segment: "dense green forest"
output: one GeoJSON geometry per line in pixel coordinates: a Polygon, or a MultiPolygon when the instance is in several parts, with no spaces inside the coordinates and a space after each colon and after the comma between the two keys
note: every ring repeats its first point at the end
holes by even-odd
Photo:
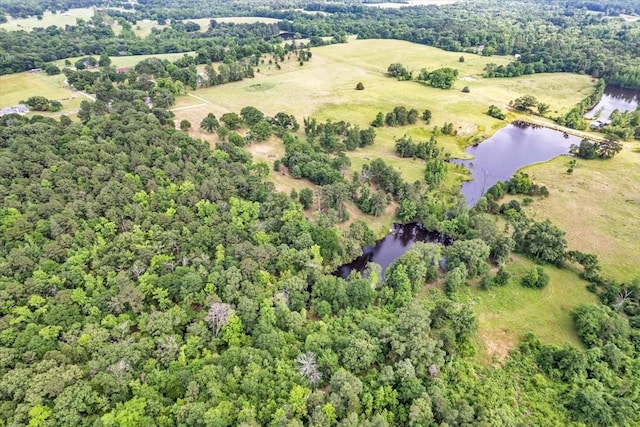
{"type": "MultiPolygon", "coordinates": [[[[494,186],[470,209],[460,194],[444,187],[449,158],[434,136],[426,142],[404,135],[393,141],[397,156],[425,163],[423,180],[406,183],[397,169],[374,157],[349,177],[347,152],[376,145],[376,132],[431,120],[432,112],[401,106],[379,113],[370,127],[280,112],[270,117],[251,105],[217,117],[210,112],[200,123],[201,131],[217,135],[215,148],[177,128],[170,107],[185,89],[249,78],[264,52],[284,60],[284,53],[296,53],[300,61],[313,60],[308,47],[298,49],[271,39],[282,29],[318,37],[328,35],[341,42],[347,33],[365,37],[400,38],[462,51],[484,45],[483,55],[521,53],[521,60],[495,74],[567,70],[608,76],[614,82],[637,86],[639,26],[599,16],[582,8],[611,15],[638,12],[634,1],[614,0],[607,7],[582,0],[489,2],[433,7],[381,10],[354,2],[313,4],[301,2],[262,3],[138,0],[136,8],[116,2],[0,0],[4,12],[22,16],[94,4],[126,7],[109,14],[133,25],[137,19],[210,18],[211,14],[275,16],[285,20],[276,25],[215,23],[201,33],[176,24],[141,40],[126,29],[119,37],[99,18],[64,29],[47,28],[30,33],[0,31],[0,73],[10,73],[71,56],[96,55],[97,70],[63,70],[69,83],[96,96],[96,102],[82,101],[76,118],[10,114],[0,117],[0,426],[502,426],[525,425],[628,426],[640,424],[640,277],[620,283],[601,276],[597,256],[571,249],[563,231],[547,220],[527,216],[517,200],[504,201],[505,195],[548,196],[549,190],[524,173],[494,186]],[[505,286],[539,289],[547,286],[551,266],[570,269],[585,279],[600,302],[578,307],[570,313],[580,345],[549,345],[529,333],[500,362],[481,364],[476,355],[478,318],[468,294],[505,286]],[[446,244],[417,243],[383,272],[375,263],[342,279],[333,272],[376,241],[367,221],[393,202],[400,222],[416,222],[446,237],[446,244]],[[197,51],[173,62],[150,57],[120,74],[109,63],[110,54],[197,51]],[[271,166],[253,159],[246,146],[272,136],[285,151],[271,166]],[[271,167],[317,185],[283,194],[266,178],[271,167]],[[512,252],[537,263],[522,277],[513,275],[508,264],[512,252]],[[349,202],[369,217],[347,223],[349,202]],[[293,6],[329,12],[318,16],[291,11],[293,6]],[[196,64],[205,64],[205,75],[198,75],[196,64]]],[[[613,140],[596,144],[587,141],[573,148],[580,158],[611,157],[617,153],[613,140]]],[[[629,122],[637,125],[638,111],[613,115],[612,130],[630,137],[629,122]]],[[[603,82],[576,110],[584,109],[603,88],[603,82]]],[[[44,95],[28,101],[52,108],[44,95]]],[[[445,123],[441,135],[454,133],[453,123],[445,123]]],[[[432,82],[444,69],[423,73],[432,82]]],[[[182,120],[181,129],[199,125],[182,120]]]]}
{"type": "MultiPolygon", "coordinates": [[[[640,399],[640,324],[638,320],[640,283],[614,284],[599,278],[597,257],[568,250],[562,232],[549,223],[530,221],[514,203],[498,205],[505,192],[539,194],[530,180],[521,176],[492,189],[475,210],[448,203],[434,190],[411,199],[411,187],[389,174],[383,162],[374,160],[368,168],[380,187],[404,189],[397,195],[406,216],[456,237],[454,245],[417,244],[382,275],[374,264],[365,276],[356,273],[343,280],[329,273],[338,265],[355,257],[374,235],[361,220],[342,230],[335,226],[337,214],[319,213],[314,222],[305,217],[302,205],[263,180],[263,171],[243,148],[222,140],[214,150],[158,119],[165,117],[157,106],[150,115],[141,90],[110,88],[107,108],[85,103],[82,122],[10,115],[0,121],[0,199],[0,361],[0,411],[4,425],[173,425],[196,426],[265,425],[539,425],[581,423],[592,425],[637,424],[640,399]],[[482,276],[483,287],[501,286],[510,280],[507,273],[489,274],[487,259],[500,265],[513,248],[543,263],[578,262],[605,304],[581,307],[572,314],[585,349],[544,345],[532,336],[526,338],[501,367],[482,366],[474,362],[471,340],[478,325],[470,305],[458,296],[469,279],[482,276]],[[487,212],[501,212],[512,222],[513,236],[507,237],[487,219],[487,212]],[[417,298],[424,286],[440,279],[439,261],[442,254],[448,258],[443,292],[436,287],[417,298]]],[[[398,145],[406,150],[411,140],[398,145]]]]}

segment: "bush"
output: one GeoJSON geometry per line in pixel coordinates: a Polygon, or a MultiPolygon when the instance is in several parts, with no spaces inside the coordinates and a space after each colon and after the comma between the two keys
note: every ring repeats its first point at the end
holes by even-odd
{"type": "Polygon", "coordinates": [[[511,277],[511,273],[503,268],[500,268],[497,273],[493,280],[494,285],[502,286],[506,285],[509,281],[511,277]]]}
{"type": "Polygon", "coordinates": [[[541,289],[547,286],[549,281],[549,277],[546,273],[542,267],[538,266],[531,269],[522,279],[521,283],[523,287],[541,289]]]}
{"type": "Polygon", "coordinates": [[[188,120],[184,119],[180,121],[180,129],[184,131],[185,131],[191,128],[191,124],[188,120]]]}
{"type": "Polygon", "coordinates": [[[358,90],[364,90],[364,86],[362,82],[358,82],[355,89],[358,90]]]}
{"type": "Polygon", "coordinates": [[[470,92],[470,88],[468,86],[464,86],[466,87],[463,87],[462,92],[464,93],[468,93],[470,92]]]}

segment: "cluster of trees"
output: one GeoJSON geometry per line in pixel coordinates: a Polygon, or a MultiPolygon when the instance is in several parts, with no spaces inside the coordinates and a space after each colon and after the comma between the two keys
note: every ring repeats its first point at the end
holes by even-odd
{"type": "MultiPolygon", "coordinates": [[[[536,108],[538,115],[544,116],[548,112],[550,107],[549,104],[543,103],[537,100],[534,96],[530,95],[525,95],[509,102],[509,105],[516,110],[529,113],[534,113],[533,109],[536,108]]],[[[493,110],[498,116],[499,109],[497,110],[493,110]]]]}
{"type": "MultiPolygon", "coordinates": [[[[446,89],[450,89],[456,80],[458,75],[458,70],[449,67],[445,67],[429,72],[428,70],[423,68],[415,79],[415,80],[429,85],[436,88],[446,89]]],[[[405,66],[399,63],[393,63],[388,66],[387,71],[388,75],[402,81],[406,81],[413,80],[413,72],[408,70],[405,66]]]]}
{"type": "Polygon", "coordinates": [[[310,143],[315,143],[319,144],[321,148],[330,153],[338,152],[346,150],[353,150],[374,144],[376,133],[372,125],[366,129],[362,129],[358,126],[344,121],[335,122],[328,120],[323,123],[319,123],[315,117],[303,118],[305,135],[310,143]]]}
{"type": "Polygon", "coordinates": [[[209,64],[205,66],[206,77],[202,76],[200,80],[200,85],[205,87],[223,84],[230,82],[240,81],[246,78],[254,78],[254,70],[250,60],[242,60],[240,61],[234,61],[228,64],[225,63],[218,65],[217,71],[213,64],[209,64]]]}
{"type": "Polygon", "coordinates": [[[506,118],[506,114],[498,107],[494,105],[491,105],[486,113],[490,116],[499,120],[503,120],[506,118]]]}
{"type": "Polygon", "coordinates": [[[446,176],[447,169],[446,164],[446,160],[443,155],[442,149],[438,147],[434,135],[430,140],[417,143],[413,142],[412,138],[406,135],[396,140],[395,149],[397,154],[401,157],[405,158],[409,157],[422,159],[426,161],[425,174],[425,180],[428,184],[435,185],[439,184],[446,176]]]}
{"type": "Polygon", "coordinates": [[[56,112],[62,110],[62,105],[59,101],[55,100],[50,100],[43,96],[32,96],[25,101],[21,101],[21,103],[27,105],[31,110],[38,111],[47,111],[56,112]]]}
{"type": "Polygon", "coordinates": [[[450,89],[456,80],[458,75],[458,70],[448,67],[444,67],[430,72],[423,68],[416,78],[416,80],[424,83],[436,88],[445,89],[450,89]]]}
{"type": "Polygon", "coordinates": [[[622,150],[622,144],[612,138],[607,138],[606,140],[598,142],[585,139],[582,140],[579,145],[572,144],[570,148],[571,153],[576,156],[588,160],[597,158],[608,159],[613,157],[622,150]]]}
{"type": "MultiPolygon", "coordinates": [[[[265,53],[273,53],[283,48],[277,38],[272,40],[280,32],[276,24],[219,24],[204,33],[187,31],[187,28],[165,28],[161,31],[155,30],[146,38],[138,38],[130,28],[131,24],[124,21],[127,27],[118,36],[114,33],[110,25],[104,22],[100,14],[96,14],[92,20],[88,21],[79,20],[77,24],[63,29],[57,27],[35,28],[31,31],[10,31],[0,30],[0,42],[7,47],[0,58],[0,75],[24,71],[34,68],[44,68],[47,62],[73,57],[107,55],[111,56],[134,55],[141,55],[195,51],[197,64],[209,64],[213,62],[221,62],[230,63],[245,58],[258,57],[265,53]]],[[[305,52],[300,58],[306,61],[311,57],[305,52]]]]}
{"type": "MultiPolygon", "coordinates": [[[[222,114],[219,121],[213,112],[206,115],[200,123],[199,127],[206,132],[211,133],[216,132],[221,141],[227,141],[236,146],[242,147],[253,141],[263,141],[268,139],[274,134],[281,135],[290,130],[297,131],[299,126],[294,116],[283,112],[278,112],[274,117],[267,116],[260,110],[252,106],[247,106],[242,108],[239,115],[234,112],[230,112],[222,114]],[[244,126],[248,127],[248,131],[244,137],[235,131],[244,126]]],[[[181,122],[182,130],[186,130],[192,126],[186,119],[181,122]]],[[[266,168],[268,174],[268,165],[266,168]]]]}
{"type": "Polygon", "coordinates": [[[627,111],[621,112],[617,109],[612,112],[609,118],[610,122],[605,126],[598,129],[602,132],[616,138],[627,140],[634,138],[640,141],[640,108],[638,108],[634,111],[627,111]]]}
{"type": "Polygon", "coordinates": [[[403,126],[411,124],[415,124],[419,116],[418,110],[414,108],[408,109],[403,106],[396,106],[392,111],[387,113],[383,116],[382,112],[378,113],[375,119],[372,123],[372,127],[381,127],[384,125],[393,127],[396,126],[403,126]]]}
{"type": "Polygon", "coordinates": [[[387,73],[389,76],[397,78],[399,80],[412,80],[412,73],[406,67],[399,63],[393,63],[388,66],[387,73]]]}

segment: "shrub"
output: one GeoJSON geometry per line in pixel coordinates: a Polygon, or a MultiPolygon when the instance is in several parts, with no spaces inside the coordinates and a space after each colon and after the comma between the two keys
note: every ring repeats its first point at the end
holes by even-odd
{"type": "Polygon", "coordinates": [[[521,283],[523,287],[542,289],[542,288],[546,287],[549,281],[549,277],[546,273],[542,267],[538,266],[531,269],[522,279],[521,283]]]}
{"type": "Polygon", "coordinates": [[[362,82],[358,82],[355,89],[358,90],[364,90],[364,86],[362,82]]]}

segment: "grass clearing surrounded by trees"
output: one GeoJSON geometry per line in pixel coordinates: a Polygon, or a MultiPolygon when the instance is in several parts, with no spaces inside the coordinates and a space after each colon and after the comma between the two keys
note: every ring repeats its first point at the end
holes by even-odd
{"type": "Polygon", "coordinates": [[[525,333],[532,332],[546,344],[562,345],[567,343],[581,347],[570,312],[580,305],[597,302],[597,297],[586,289],[587,282],[578,278],[575,273],[565,269],[561,269],[548,265],[542,266],[551,279],[549,283],[543,290],[521,287],[520,280],[528,270],[537,265],[533,262],[517,255],[512,255],[512,259],[507,268],[513,275],[508,284],[502,287],[493,287],[487,291],[476,289],[472,291],[471,298],[478,316],[479,329],[476,338],[477,360],[486,363],[503,360],[507,355],[509,350],[515,347],[525,333]]]}
{"type": "Polygon", "coordinates": [[[15,19],[8,16],[8,22],[0,24],[0,29],[4,29],[8,31],[20,31],[18,30],[30,31],[34,28],[46,28],[50,26],[56,26],[64,28],[67,25],[75,25],[77,19],[89,20],[94,16],[95,9],[91,7],[86,8],[78,8],[70,9],[65,12],[59,12],[54,14],[49,11],[44,13],[42,19],[36,17],[22,18],[15,19]]]}
{"type": "Polygon", "coordinates": [[[0,76],[0,108],[14,106],[32,96],[44,96],[49,99],[60,101],[63,105],[63,109],[61,112],[78,108],[80,103],[84,99],[84,96],[68,87],[63,83],[64,75],[48,76],[44,72],[38,73],[23,72],[23,73],[12,74],[0,76]]]}
{"type": "Polygon", "coordinates": [[[562,156],[545,163],[529,166],[523,170],[536,181],[546,185],[550,193],[548,198],[537,199],[525,209],[528,215],[538,221],[548,218],[566,233],[569,248],[598,255],[603,269],[602,276],[628,282],[635,277],[640,277],[640,153],[636,152],[639,142],[629,142],[624,144],[624,150],[611,159],[605,160],[589,160],[577,159],[577,164],[572,174],[567,173],[569,158],[562,156]]]}
{"type": "MultiPolygon", "coordinates": [[[[149,58],[155,57],[159,59],[165,59],[173,62],[181,58],[185,55],[193,56],[195,52],[180,52],[178,53],[155,54],[143,55],[110,56],[112,66],[117,67],[133,67],[142,61],[149,58]]],[[[87,56],[92,56],[97,59],[99,59],[99,55],[84,55],[86,56],[73,57],[51,62],[62,69],[69,66],[64,63],[68,60],[71,64],[72,69],[76,61],[87,56]]]]}

